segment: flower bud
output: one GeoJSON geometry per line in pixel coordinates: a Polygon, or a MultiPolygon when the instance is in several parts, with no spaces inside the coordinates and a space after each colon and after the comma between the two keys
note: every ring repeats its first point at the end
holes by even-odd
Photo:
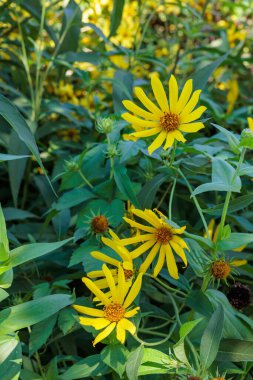
{"type": "Polygon", "coordinates": [[[249,149],[253,149],[253,130],[249,129],[244,129],[241,134],[240,145],[241,146],[249,149]]]}
{"type": "Polygon", "coordinates": [[[99,133],[103,133],[108,134],[112,132],[114,128],[114,120],[110,117],[98,117],[96,121],[96,129],[99,133]]]}

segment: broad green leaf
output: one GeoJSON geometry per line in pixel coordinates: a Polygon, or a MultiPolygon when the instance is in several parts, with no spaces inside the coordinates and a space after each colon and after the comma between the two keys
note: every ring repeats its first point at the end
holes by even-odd
{"type": "Polygon", "coordinates": [[[57,210],[64,210],[64,209],[73,207],[79,204],[88,200],[96,197],[92,192],[84,188],[79,188],[81,189],[74,189],[65,193],[59,198],[57,202],[53,204],[53,207],[57,210]]]}
{"type": "Polygon", "coordinates": [[[210,64],[197,71],[193,76],[192,78],[193,80],[194,88],[199,89],[203,89],[205,86],[209,78],[212,74],[216,68],[222,64],[227,57],[229,53],[228,51],[227,53],[219,57],[217,60],[210,64]]]}
{"type": "Polygon", "coordinates": [[[10,253],[10,263],[11,267],[15,267],[24,263],[31,260],[38,258],[55,250],[60,248],[64,245],[73,240],[70,238],[60,242],[50,243],[37,243],[26,245],[21,246],[12,250],[10,253]]]}
{"type": "Polygon", "coordinates": [[[253,242],[253,232],[252,234],[248,233],[231,233],[229,239],[220,241],[218,244],[219,249],[222,250],[226,251],[227,250],[232,250],[236,248],[238,248],[244,245],[247,245],[253,242]]]}
{"type": "Polygon", "coordinates": [[[239,154],[240,153],[239,144],[239,136],[236,135],[232,132],[227,129],[220,126],[216,124],[212,123],[212,125],[216,128],[227,137],[228,143],[230,147],[235,154],[239,154]]]}
{"type": "Polygon", "coordinates": [[[105,364],[106,364],[111,368],[122,378],[123,375],[125,371],[125,367],[127,359],[128,355],[129,357],[129,352],[126,347],[120,344],[115,344],[117,345],[110,345],[104,348],[102,352],[101,353],[101,358],[105,364]]]}
{"type": "Polygon", "coordinates": [[[106,374],[110,371],[108,367],[105,363],[102,362],[100,355],[96,354],[98,355],[93,355],[81,360],[70,367],[67,371],[63,373],[60,377],[61,380],[70,380],[87,378],[98,377],[102,376],[106,374]]]}
{"type": "Polygon", "coordinates": [[[127,171],[125,167],[121,167],[119,166],[114,168],[114,176],[116,184],[120,192],[125,196],[127,200],[130,200],[133,205],[138,208],[142,208],[141,207],[137,198],[133,190],[132,184],[127,174],[127,171]]]}
{"type": "Polygon", "coordinates": [[[113,0],[113,7],[111,15],[110,26],[110,35],[108,36],[112,36],[115,35],[118,28],[121,22],[122,15],[124,6],[124,0],[113,0]]]}
{"type": "MultiPolygon", "coordinates": [[[[230,214],[243,209],[247,207],[251,204],[253,203],[253,194],[246,194],[231,200],[228,209],[228,214],[230,214]]],[[[202,209],[202,211],[210,215],[219,216],[221,215],[224,205],[224,203],[223,203],[207,209],[202,209]]]]}
{"type": "Polygon", "coordinates": [[[210,318],[212,315],[214,310],[212,305],[208,298],[202,291],[198,290],[193,290],[191,292],[187,298],[186,303],[189,306],[194,310],[200,314],[206,316],[210,318]]]}
{"type": "Polygon", "coordinates": [[[76,317],[76,313],[74,309],[70,308],[65,308],[67,309],[64,309],[59,312],[58,321],[58,325],[63,334],[65,335],[70,332],[71,328],[72,329],[76,322],[75,315],[76,317]]]}
{"type": "Polygon", "coordinates": [[[223,308],[220,304],[213,314],[202,336],[200,346],[200,358],[204,369],[208,369],[215,359],[216,358],[222,336],[223,327],[224,321],[224,313],[223,308]]]}
{"type": "Polygon", "coordinates": [[[67,306],[71,305],[74,301],[74,297],[72,295],[62,294],[54,294],[56,295],[51,295],[35,300],[31,301],[18,305],[8,308],[0,312],[0,333],[6,333],[16,331],[40,322],[48,318],[56,313],[60,310],[67,306]]]}
{"type": "Polygon", "coordinates": [[[146,182],[137,196],[143,208],[152,208],[153,203],[157,192],[161,186],[166,180],[167,178],[166,174],[162,173],[160,173],[152,179],[146,182]]]}
{"type": "Polygon", "coordinates": [[[29,356],[32,356],[34,352],[40,349],[42,345],[46,343],[47,340],[52,333],[52,331],[55,325],[57,317],[58,316],[54,315],[42,321],[33,326],[30,336],[29,345],[29,356]]]}
{"type": "Polygon", "coordinates": [[[141,364],[144,354],[144,346],[141,344],[138,348],[131,352],[126,363],[126,373],[129,379],[133,380],[137,380],[138,378],[138,374],[139,368],[141,364]]]}
{"type": "Polygon", "coordinates": [[[22,359],[22,352],[21,345],[19,341],[18,336],[11,335],[5,336],[1,335],[0,338],[0,379],[7,380],[12,379],[10,380],[15,380],[19,378],[19,374],[21,369],[22,359]]]}
{"type": "Polygon", "coordinates": [[[253,360],[253,342],[251,341],[240,340],[234,339],[225,339],[227,340],[222,340],[219,349],[218,353],[217,358],[218,361],[222,361],[229,362],[229,361],[236,362],[248,362],[246,361],[252,362],[253,360]]]}

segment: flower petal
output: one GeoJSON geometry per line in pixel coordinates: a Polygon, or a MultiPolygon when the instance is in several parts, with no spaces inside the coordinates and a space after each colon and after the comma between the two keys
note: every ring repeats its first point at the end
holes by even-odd
{"type": "Polygon", "coordinates": [[[121,322],[120,320],[117,324],[116,329],[116,337],[118,341],[122,344],[126,343],[125,342],[126,336],[126,332],[124,328],[123,327],[120,322],[121,322]]]}
{"type": "Polygon", "coordinates": [[[105,318],[90,318],[80,317],[79,320],[80,323],[85,326],[91,326],[95,328],[96,330],[100,330],[104,328],[110,324],[110,321],[105,318]]]}
{"type": "Polygon", "coordinates": [[[183,248],[188,249],[186,250],[190,251],[190,249],[184,240],[178,236],[174,235],[173,234],[173,238],[172,240],[174,241],[183,248]]]}
{"type": "Polygon", "coordinates": [[[140,309],[140,307],[135,307],[135,308],[126,312],[125,315],[126,318],[130,318],[136,315],[140,309]]]}
{"type": "Polygon", "coordinates": [[[249,117],[247,118],[248,124],[250,129],[253,130],[253,118],[249,117]]]}
{"type": "Polygon", "coordinates": [[[124,271],[122,267],[120,266],[119,265],[118,274],[118,284],[117,289],[119,302],[122,306],[126,294],[128,289],[125,279],[124,271]]]}
{"type": "Polygon", "coordinates": [[[128,331],[133,335],[135,334],[136,330],[136,326],[130,321],[125,318],[123,318],[119,323],[123,329],[128,331]]]}
{"type": "Polygon", "coordinates": [[[139,271],[145,273],[154,259],[160,247],[160,243],[157,242],[153,247],[142,264],[141,265],[139,271]]]}
{"type": "Polygon", "coordinates": [[[196,110],[189,114],[183,115],[180,116],[181,122],[182,123],[189,123],[200,118],[200,117],[206,109],[206,107],[202,106],[201,106],[196,109],[196,110]]]}
{"type": "Polygon", "coordinates": [[[152,74],[154,75],[151,75],[151,84],[154,95],[159,106],[163,112],[169,112],[169,107],[167,97],[163,86],[162,83],[156,74],[152,74]]]}
{"type": "Polygon", "coordinates": [[[83,278],[82,280],[92,293],[106,306],[110,304],[110,301],[106,296],[91,280],[87,278],[83,278]]]}
{"type": "MultiPolygon", "coordinates": [[[[92,257],[96,258],[96,259],[112,265],[114,266],[118,266],[119,261],[110,257],[105,254],[98,251],[92,251],[91,254],[92,257]]],[[[91,271],[90,273],[92,273],[91,271]]]]}
{"type": "Polygon", "coordinates": [[[97,271],[92,271],[87,273],[87,277],[92,278],[94,278],[103,277],[104,275],[102,270],[95,270],[97,271]]]}
{"type": "Polygon", "coordinates": [[[162,145],[165,139],[167,134],[166,131],[162,131],[156,138],[153,142],[148,148],[148,151],[150,155],[157,149],[162,145]]]}
{"type": "Polygon", "coordinates": [[[154,277],[158,277],[157,276],[160,272],[164,264],[166,252],[164,245],[161,245],[160,252],[158,258],[158,260],[155,266],[153,274],[154,277]]]}
{"type": "Polygon", "coordinates": [[[170,112],[174,113],[177,112],[178,94],[178,85],[175,77],[173,76],[175,75],[171,75],[169,82],[169,96],[170,108],[170,112]]]}
{"type": "Polygon", "coordinates": [[[112,297],[112,300],[115,302],[119,302],[114,278],[113,277],[110,270],[109,269],[104,263],[102,268],[108,284],[108,286],[110,289],[112,297]]]}
{"type": "Polygon", "coordinates": [[[164,146],[164,150],[166,150],[172,146],[174,142],[175,138],[175,131],[171,132],[169,132],[167,133],[166,142],[164,146]]]}
{"type": "Polygon", "coordinates": [[[131,259],[130,255],[127,249],[120,244],[120,241],[116,241],[103,237],[101,238],[102,242],[116,252],[122,259],[123,260],[130,261],[131,259]]]}
{"type": "Polygon", "coordinates": [[[134,114],[143,118],[147,120],[152,120],[157,121],[159,120],[159,116],[156,114],[151,113],[144,110],[140,107],[135,104],[131,101],[127,100],[125,100],[122,102],[126,109],[134,114]]]}
{"type": "Polygon", "coordinates": [[[154,114],[159,116],[160,118],[163,114],[162,111],[147,97],[145,93],[140,87],[136,87],[134,91],[135,91],[135,93],[138,98],[146,108],[154,114]]]}
{"type": "Polygon", "coordinates": [[[187,103],[191,95],[193,87],[193,83],[192,79],[188,79],[183,88],[180,96],[176,107],[178,112],[181,112],[187,103]]]}
{"type": "Polygon", "coordinates": [[[132,115],[129,113],[123,113],[121,116],[122,118],[131,124],[135,125],[139,127],[147,128],[154,127],[152,128],[160,126],[158,121],[148,121],[143,119],[137,118],[138,117],[132,115]]]}
{"type": "Polygon", "coordinates": [[[195,91],[194,91],[191,98],[182,111],[181,114],[182,117],[192,112],[192,111],[198,103],[201,91],[202,90],[197,90],[195,91]]]}
{"type": "Polygon", "coordinates": [[[179,228],[173,228],[171,229],[173,233],[177,234],[181,234],[185,231],[186,227],[187,226],[183,226],[179,228]]]}
{"type": "Polygon", "coordinates": [[[204,128],[205,127],[203,123],[201,122],[192,122],[194,123],[182,124],[179,127],[179,129],[180,131],[190,133],[198,132],[199,130],[204,128]]]}
{"type": "Polygon", "coordinates": [[[178,269],[176,264],[175,259],[170,246],[168,243],[165,247],[166,251],[166,261],[169,274],[175,279],[177,279],[179,278],[178,273],[178,269]]]}
{"type": "Polygon", "coordinates": [[[132,211],[134,215],[135,215],[145,220],[149,223],[155,227],[159,227],[160,226],[160,222],[158,218],[154,212],[152,210],[146,209],[144,211],[137,209],[133,209],[132,211]]]}
{"type": "Polygon", "coordinates": [[[142,282],[142,273],[139,273],[135,281],[131,287],[129,292],[124,302],[123,306],[125,309],[131,305],[139,293],[141,288],[142,282]]]}
{"type": "Polygon", "coordinates": [[[154,234],[142,234],[144,235],[140,235],[129,238],[121,239],[121,244],[124,245],[128,245],[145,241],[149,240],[154,238],[154,234]]]}
{"type": "Polygon", "coordinates": [[[182,259],[185,265],[186,267],[187,265],[187,259],[184,251],[182,247],[181,247],[176,243],[175,243],[172,239],[169,243],[178,256],[182,259]]]}
{"type": "Polygon", "coordinates": [[[131,133],[130,136],[133,136],[137,138],[142,137],[149,137],[154,135],[160,132],[161,130],[160,126],[159,128],[154,128],[148,129],[141,131],[131,133]]]}
{"type": "Polygon", "coordinates": [[[103,310],[92,308],[84,306],[78,305],[73,305],[72,307],[77,311],[83,314],[84,314],[96,317],[103,317],[104,315],[104,314],[103,310]]]}
{"type": "Polygon", "coordinates": [[[143,225],[130,219],[126,217],[123,217],[123,218],[126,222],[130,224],[130,226],[135,227],[144,231],[148,232],[153,233],[155,232],[155,228],[153,227],[143,225]]]}
{"type": "Polygon", "coordinates": [[[96,344],[104,339],[112,332],[116,325],[116,322],[114,322],[112,323],[105,328],[102,332],[97,335],[93,343],[93,346],[97,345],[96,344]]]}
{"type": "Polygon", "coordinates": [[[156,241],[154,240],[156,239],[151,239],[153,240],[150,240],[144,243],[137,248],[135,250],[131,251],[131,255],[133,259],[137,258],[138,257],[145,252],[154,245],[156,241]]]}

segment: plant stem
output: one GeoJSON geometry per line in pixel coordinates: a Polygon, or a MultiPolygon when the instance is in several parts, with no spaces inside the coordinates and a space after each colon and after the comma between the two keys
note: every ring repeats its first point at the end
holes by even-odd
{"type": "MultiPolygon", "coordinates": [[[[219,241],[222,235],[222,232],[224,227],[228,209],[232,191],[228,191],[226,195],[226,196],[222,213],[221,220],[219,228],[218,236],[217,241],[219,241]]],[[[243,148],[241,152],[240,158],[238,164],[231,181],[231,187],[233,186],[236,179],[238,175],[241,165],[243,162],[246,151],[246,148],[243,148]]]]}
{"type": "Polygon", "coordinates": [[[162,281],[156,277],[154,277],[150,275],[147,273],[145,273],[144,276],[147,276],[151,278],[157,282],[161,285],[166,289],[174,293],[177,293],[184,297],[188,296],[186,295],[188,294],[186,294],[180,290],[176,289],[173,288],[166,284],[162,281]]]}
{"type": "Polygon", "coordinates": [[[173,146],[172,153],[169,165],[170,168],[172,166],[174,162],[176,149],[177,145],[177,140],[174,140],[173,146]]]}
{"type": "Polygon", "coordinates": [[[174,194],[175,189],[177,180],[177,178],[175,178],[173,182],[173,183],[170,195],[169,202],[169,220],[172,220],[172,206],[174,194]]]}
{"type": "Polygon", "coordinates": [[[89,187],[93,189],[93,186],[85,176],[82,172],[80,168],[78,171],[78,172],[84,181],[89,187]]]}
{"type": "Polygon", "coordinates": [[[162,340],[157,342],[151,343],[143,341],[143,340],[136,335],[133,335],[133,338],[140,343],[146,346],[152,346],[150,347],[160,345],[164,343],[169,340],[174,331],[176,327],[176,324],[174,324],[171,329],[168,335],[162,340]]]}
{"type": "MultiPolygon", "coordinates": [[[[110,156],[110,179],[112,179],[114,174],[114,157],[110,156]]],[[[110,138],[108,133],[107,135],[107,138],[108,148],[110,148],[111,144],[110,138]]]]}
{"type": "Polygon", "coordinates": [[[204,227],[207,235],[210,240],[211,240],[210,235],[207,224],[205,219],[201,208],[195,195],[192,194],[193,192],[192,188],[190,184],[187,179],[183,173],[180,169],[181,168],[176,168],[176,169],[180,175],[184,180],[187,186],[192,197],[196,207],[198,211],[202,221],[204,227]]]}

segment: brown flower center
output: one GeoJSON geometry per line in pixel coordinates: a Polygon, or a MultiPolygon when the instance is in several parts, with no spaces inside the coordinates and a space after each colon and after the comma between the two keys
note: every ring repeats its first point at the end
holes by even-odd
{"type": "Polygon", "coordinates": [[[99,216],[97,216],[92,219],[91,224],[92,228],[95,233],[101,233],[105,232],[108,228],[109,224],[107,218],[105,216],[101,215],[99,216]]]}
{"type": "Polygon", "coordinates": [[[160,117],[160,125],[164,131],[165,130],[167,132],[173,131],[177,129],[178,129],[180,123],[179,116],[176,114],[169,112],[164,112],[163,116],[160,117]]]}
{"type": "Polygon", "coordinates": [[[124,273],[125,277],[126,282],[127,281],[131,279],[132,279],[134,272],[132,270],[128,270],[123,268],[124,273]]]}
{"type": "Polygon", "coordinates": [[[111,304],[105,307],[104,308],[104,317],[110,321],[111,322],[117,322],[121,320],[124,316],[125,312],[125,310],[122,305],[121,305],[118,303],[111,303],[111,304]]]}
{"type": "Polygon", "coordinates": [[[229,264],[229,263],[226,262],[221,260],[217,260],[219,261],[215,261],[212,265],[211,270],[212,275],[217,279],[226,279],[230,273],[231,272],[231,268],[229,264]]]}
{"type": "Polygon", "coordinates": [[[162,244],[166,244],[172,239],[173,235],[171,229],[165,226],[157,229],[155,233],[155,237],[157,241],[158,242],[162,244]]]}

